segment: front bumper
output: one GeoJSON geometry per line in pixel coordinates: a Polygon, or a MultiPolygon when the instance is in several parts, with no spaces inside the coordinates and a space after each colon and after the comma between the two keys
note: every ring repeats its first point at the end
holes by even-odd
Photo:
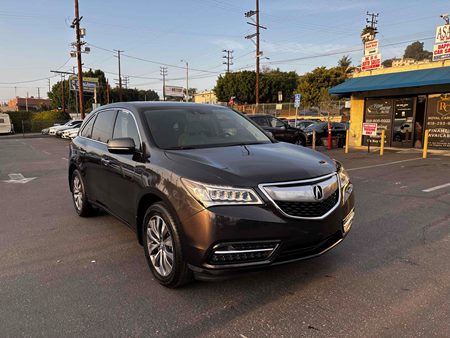
{"type": "MultiPolygon", "coordinates": [[[[352,193],[344,204],[340,204],[334,211],[325,218],[317,220],[295,219],[283,215],[270,203],[260,206],[218,206],[203,210],[190,218],[182,222],[185,237],[183,251],[190,269],[194,271],[196,278],[206,280],[223,278],[249,271],[261,269],[280,264],[307,259],[321,255],[338,245],[346,236],[350,230],[354,215],[354,194],[352,193]],[[258,260],[244,262],[228,261],[216,263],[218,259],[212,259],[221,247],[226,247],[228,243],[240,243],[244,245],[257,245],[262,242],[275,249],[258,260]]],[[[252,250],[232,251],[237,254],[244,252],[252,254],[252,250]]]]}

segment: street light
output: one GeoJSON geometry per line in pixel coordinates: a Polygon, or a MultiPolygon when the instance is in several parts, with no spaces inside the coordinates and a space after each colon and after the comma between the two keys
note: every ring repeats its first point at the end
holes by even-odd
{"type": "Polygon", "coordinates": [[[186,102],[189,102],[189,93],[188,76],[188,62],[182,59],[181,61],[180,59],[180,62],[184,62],[186,65],[186,102]]]}

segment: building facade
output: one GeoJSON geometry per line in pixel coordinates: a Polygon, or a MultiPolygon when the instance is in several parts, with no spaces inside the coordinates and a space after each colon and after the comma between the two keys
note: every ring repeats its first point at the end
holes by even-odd
{"type": "Polygon", "coordinates": [[[198,93],[194,95],[194,101],[195,103],[212,104],[217,104],[217,98],[214,92],[215,91],[210,90],[209,91],[205,91],[198,93]]]}
{"type": "Polygon", "coordinates": [[[31,97],[27,98],[16,97],[8,101],[8,109],[11,111],[23,111],[21,110],[38,111],[48,109],[51,107],[51,100],[49,99],[44,99],[31,97]]]}
{"type": "Polygon", "coordinates": [[[370,144],[380,145],[380,138],[371,138],[362,135],[363,122],[377,123],[378,135],[385,129],[385,147],[423,147],[424,131],[429,129],[429,148],[450,150],[450,60],[408,65],[392,68],[384,68],[355,74],[352,78],[331,89],[329,93],[351,98],[350,121],[350,146],[360,146],[370,144]]]}

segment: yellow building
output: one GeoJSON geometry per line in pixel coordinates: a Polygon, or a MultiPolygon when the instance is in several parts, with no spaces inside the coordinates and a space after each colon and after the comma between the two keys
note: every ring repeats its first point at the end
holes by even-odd
{"type": "Polygon", "coordinates": [[[362,134],[362,126],[364,122],[377,123],[379,135],[385,129],[385,146],[398,147],[422,147],[424,130],[429,129],[429,147],[437,149],[450,149],[450,60],[434,62],[413,64],[400,67],[384,68],[354,74],[352,78],[337,86],[330,89],[330,93],[341,96],[351,98],[350,125],[350,146],[358,146],[365,145],[369,142],[376,145],[380,143],[379,139],[370,139],[362,134]]]}
{"type": "Polygon", "coordinates": [[[209,90],[211,91],[205,91],[198,93],[194,95],[194,101],[195,103],[212,104],[217,104],[217,98],[214,92],[215,91],[209,90]]]}

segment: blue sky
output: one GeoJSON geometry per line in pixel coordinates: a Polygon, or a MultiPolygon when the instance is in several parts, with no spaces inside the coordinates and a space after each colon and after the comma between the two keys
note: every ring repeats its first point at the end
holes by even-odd
{"type": "MultiPolygon", "coordinates": [[[[105,70],[112,84],[117,76],[117,60],[109,50],[118,49],[125,50],[122,60],[122,74],[130,76],[130,86],[145,89],[153,89],[161,93],[161,82],[159,74],[159,64],[147,61],[154,61],[168,64],[168,84],[184,85],[185,70],[170,65],[182,67],[181,59],[187,60],[193,69],[190,73],[190,86],[201,90],[213,88],[218,73],[223,72],[222,49],[233,49],[235,60],[232,69],[254,69],[254,45],[243,37],[253,32],[252,26],[247,25],[243,12],[254,8],[255,0],[174,0],[168,1],[130,0],[126,1],[110,0],[80,0],[80,14],[84,17],[81,25],[87,29],[86,42],[92,44],[91,53],[83,56],[84,67],[105,70]],[[132,57],[148,60],[143,62],[132,57]]],[[[435,27],[442,24],[439,14],[450,12],[450,2],[442,0],[425,1],[421,0],[374,1],[336,0],[303,1],[299,0],[260,0],[261,24],[269,28],[261,34],[261,49],[270,60],[263,60],[263,64],[273,68],[278,67],[283,70],[294,70],[301,74],[319,66],[333,66],[342,55],[349,54],[357,65],[361,61],[362,51],[351,51],[362,47],[359,35],[365,24],[365,11],[379,12],[380,49],[383,59],[402,55],[404,48],[409,42],[398,44],[399,42],[427,38],[424,42],[427,49],[432,49],[435,27]],[[329,56],[318,57],[318,54],[337,53],[329,56]]],[[[0,0],[0,39],[2,48],[0,56],[0,102],[15,96],[37,95],[37,87],[41,87],[41,95],[45,96],[48,88],[47,77],[52,76],[50,69],[71,70],[76,63],[74,59],[69,59],[70,44],[74,39],[74,32],[69,26],[74,14],[72,0],[0,0]],[[40,79],[34,82],[14,83],[40,79]]],[[[58,78],[50,78],[53,85],[58,78]]]]}

